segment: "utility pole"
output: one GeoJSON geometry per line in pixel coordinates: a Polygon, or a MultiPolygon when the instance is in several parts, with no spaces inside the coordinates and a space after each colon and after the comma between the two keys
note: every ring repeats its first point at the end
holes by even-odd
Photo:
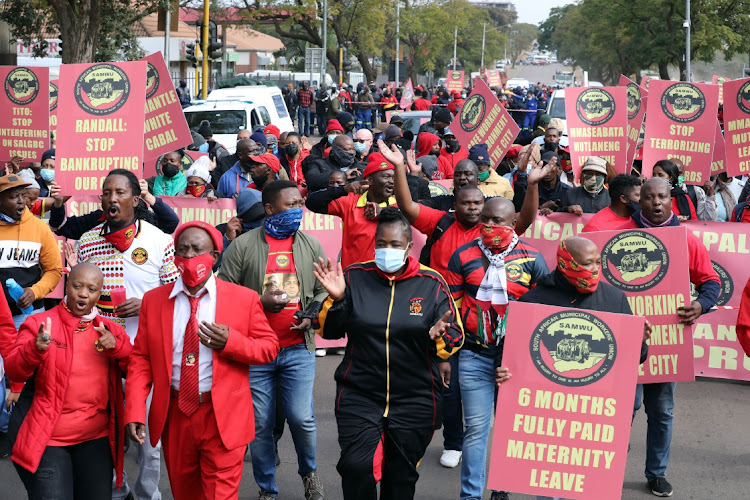
{"type": "Polygon", "coordinates": [[[207,91],[209,76],[209,65],[208,61],[209,43],[209,0],[204,0],[204,5],[203,20],[201,40],[202,44],[202,55],[203,59],[202,64],[202,78],[201,99],[207,99],[207,91]]]}
{"type": "Polygon", "coordinates": [[[338,82],[340,88],[343,82],[343,55],[344,51],[343,47],[339,46],[339,60],[338,71],[339,75],[338,82]]]}
{"type": "Polygon", "coordinates": [[[399,83],[400,49],[400,5],[401,1],[397,0],[397,19],[396,30],[395,53],[395,83],[398,88],[399,83]]]}
{"type": "Polygon", "coordinates": [[[323,51],[321,65],[321,70],[319,84],[319,88],[324,84],[327,64],[327,0],[324,0],[323,7],[323,51]]]}
{"type": "Polygon", "coordinates": [[[453,64],[452,68],[454,72],[456,69],[457,49],[457,27],[455,27],[454,30],[454,43],[453,60],[453,64]]]}
{"type": "Polygon", "coordinates": [[[166,7],[166,17],[164,39],[164,59],[166,64],[169,72],[170,64],[170,40],[171,18],[171,4],[166,7]]]}
{"type": "Polygon", "coordinates": [[[686,18],[683,26],[686,30],[686,52],[685,56],[686,66],[685,65],[686,71],[686,81],[691,82],[691,51],[690,44],[691,46],[690,35],[691,24],[690,15],[690,0],[686,0],[686,18]]]}
{"type": "Polygon", "coordinates": [[[484,57],[485,45],[486,27],[486,23],[483,23],[483,31],[482,44],[481,53],[480,72],[484,67],[484,57]]]}

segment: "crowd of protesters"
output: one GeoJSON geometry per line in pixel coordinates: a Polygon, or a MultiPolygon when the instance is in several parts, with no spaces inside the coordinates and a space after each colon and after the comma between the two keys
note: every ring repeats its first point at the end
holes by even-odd
{"type": "MultiPolygon", "coordinates": [[[[311,89],[305,82],[296,92],[284,89],[285,100],[299,130],[282,132],[275,126],[239,131],[234,154],[212,139],[211,123],[203,121],[188,149],[209,153],[191,163],[183,149],[163,155],[156,176],[140,180],[130,171],[112,170],[103,182],[100,211],[73,217],[55,178],[55,149],[45,152],[41,164],[22,169],[15,159],[0,179],[0,224],[4,299],[0,299],[0,353],[10,388],[4,411],[13,409],[2,433],[29,498],[162,498],[158,488],[162,453],[174,498],[236,498],[246,455],[263,500],[277,498],[278,439],[287,424],[293,438],[305,499],[325,498],[317,468],[314,387],[316,334],[328,339],[348,338],[336,379],[336,396],[335,407],[341,455],[337,466],[345,499],[376,498],[378,481],[382,498],[413,498],[421,460],[436,428],[444,428],[443,467],[461,467],[461,499],[481,499],[486,485],[486,454],[497,386],[512,376],[502,361],[506,318],[514,300],[632,314],[624,294],[599,280],[600,249],[584,237],[568,238],[557,249],[555,269],[548,269],[543,254],[521,237],[537,216],[555,212],[595,214],[583,231],[676,226],[687,219],[750,223],[747,179],[717,175],[702,186],[685,186],[679,160],[659,160],[650,179],[642,178],[638,159],[630,173],[616,175],[604,159],[590,156],[575,180],[560,125],[543,113],[548,87],[498,91],[523,132],[498,165],[491,162],[487,144],[462,145],[450,129],[467,93],[415,87],[412,109],[431,112],[415,135],[397,112],[403,89],[368,86],[311,89]],[[235,199],[237,216],[216,227],[197,221],[181,225],[161,196],[235,199]],[[343,233],[339,262],[327,258],[318,239],[300,230],[304,209],[341,218],[343,233]],[[138,447],[139,476],[129,480],[122,472],[125,435],[138,447]],[[430,196],[429,181],[451,179],[450,194],[430,196]],[[412,227],[428,237],[420,256],[413,255],[412,227]],[[54,235],[68,238],[64,268],[54,235]],[[65,299],[44,298],[64,279],[65,299]],[[314,124],[322,138],[310,144],[314,124]]],[[[667,475],[672,430],[675,383],[639,385],[633,412],[643,404],[648,417],[646,476],[649,489],[659,497],[673,494],[667,475]]],[[[688,232],[689,274],[698,298],[678,310],[681,323],[692,324],[717,302],[721,285],[703,245],[688,232]]],[[[742,312],[737,334],[744,340],[750,333],[750,313],[742,312]]],[[[648,321],[642,333],[641,363],[647,358],[648,321]]],[[[508,498],[510,493],[495,491],[492,500],[508,498]]]]}

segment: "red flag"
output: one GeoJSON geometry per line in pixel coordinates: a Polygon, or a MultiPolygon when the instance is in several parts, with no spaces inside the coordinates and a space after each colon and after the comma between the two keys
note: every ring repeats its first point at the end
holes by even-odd
{"type": "Polygon", "coordinates": [[[411,78],[409,78],[406,85],[400,101],[399,105],[401,109],[406,109],[410,108],[413,103],[414,99],[414,93],[413,86],[411,78]]]}

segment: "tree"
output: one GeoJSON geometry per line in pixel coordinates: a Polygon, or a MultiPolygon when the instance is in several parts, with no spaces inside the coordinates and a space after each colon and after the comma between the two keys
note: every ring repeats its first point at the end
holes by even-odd
{"type": "MultiPolygon", "coordinates": [[[[685,32],[682,26],[685,15],[685,0],[584,0],[579,4],[570,6],[562,11],[555,11],[553,16],[542,24],[541,41],[556,49],[560,58],[570,58],[606,83],[615,83],[620,74],[636,74],[639,79],[641,69],[657,67],[662,79],[669,79],[668,67],[673,66],[679,67],[681,79],[685,79],[685,32]]],[[[691,0],[691,59],[710,63],[719,51],[727,57],[747,51],[747,40],[750,35],[750,0],[691,0]]]]}
{"type": "Polygon", "coordinates": [[[512,67],[515,68],[516,62],[523,53],[531,48],[533,42],[537,37],[537,27],[533,25],[525,23],[518,23],[510,26],[509,41],[509,53],[511,57],[512,67]]]}
{"type": "Polygon", "coordinates": [[[563,7],[556,7],[551,9],[550,12],[549,17],[539,25],[538,36],[537,41],[541,50],[555,50],[552,37],[557,26],[563,18],[574,6],[572,3],[563,7]]]}
{"type": "MultiPolygon", "coordinates": [[[[381,51],[385,35],[385,27],[388,16],[389,8],[377,0],[329,0],[327,5],[328,9],[328,33],[326,58],[337,74],[339,56],[338,49],[340,45],[348,47],[351,53],[356,56],[362,67],[368,81],[374,81],[377,75],[376,69],[371,66],[369,59],[381,51]]],[[[242,0],[241,7],[245,7],[244,16],[251,22],[265,21],[273,24],[276,34],[285,39],[297,40],[317,47],[323,47],[321,32],[323,6],[321,0],[291,0],[280,8],[274,0],[242,0]]]]}
{"type": "Polygon", "coordinates": [[[13,36],[34,47],[34,55],[43,57],[47,48],[46,38],[52,33],[58,33],[63,42],[62,63],[82,63],[136,57],[140,54],[132,27],[136,21],[168,5],[168,0],[14,0],[8,0],[3,3],[0,18],[9,24],[13,36]]]}

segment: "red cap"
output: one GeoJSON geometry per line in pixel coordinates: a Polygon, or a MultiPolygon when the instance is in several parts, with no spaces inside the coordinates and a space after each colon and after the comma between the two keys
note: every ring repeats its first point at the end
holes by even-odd
{"type": "Polygon", "coordinates": [[[389,162],[385,158],[381,153],[375,152],[368,155],[368,163],[365,169],[363,175],[363,179],[374,173],[381,171],[394,170],[394,166],[389,162]]]}
{"type": "Polygon", "coordinates": [[[452,97],[455,98],[459,98],[461,97],[461,93],[455,90],[454,90],[452,94],[452,97]]]}
{"type": "Polygon", "coordinates": [[[214,244],[215,250],[221,253],[223,248],[223,236],[216,228],[205,222],[201,221],[192,221],[180,225],[176,230],[173,235],[176,248],[180,236],[184,230],[193,227],[197,227],[203,229],[208,233],[214,244]]]}
{"type": "Polygon", "coordinates": [[[512,145],[507,152],[505,156],[505,158],[515,158],[519,156],[520,152],[523,148],[523,146],[519,145],[512,145]]]}
{"type": "Polygon", "coordinates": [[[328,122],[326,130],[326,134],[327,134],[332,131],[340,131],[343,135],[344,131],[344,130],[342,126],[339,121],[335,119],[332,119],[328,121],[328,122]]]}
{"type": "Polygon", "coordinates": [[[263,132],[268,135],[269,134],[274,135],[278,140],[280,136],[280,129],[276,126],[272,124],[266,126],[263,132]]]}
{"type": "Polygon", "coordinates": [[[279,159],[274,155],[270,153],[265,153],[263,154],[249,157],[257,163],[262,163],[270,166],[274,173],[278,173],[281,167],[279,159]]]}

